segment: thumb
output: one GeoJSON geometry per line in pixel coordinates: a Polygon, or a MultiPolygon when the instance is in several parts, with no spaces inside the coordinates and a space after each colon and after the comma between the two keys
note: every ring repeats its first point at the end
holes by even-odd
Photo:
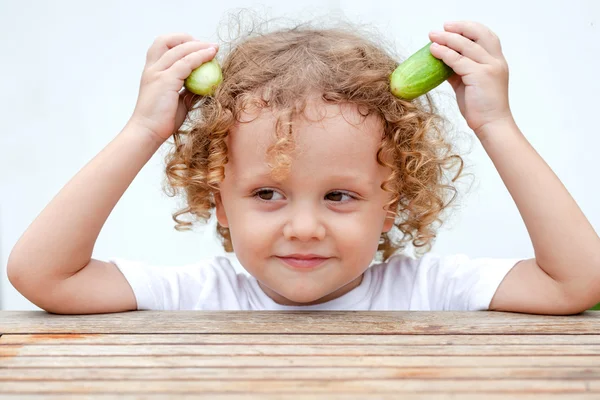
{"type": "Polygon", "coordinates": [[[200,97],[199,96],[189,91],[185,88],[183,88],[183,89],[180,93],[180,98],[182,101],[186,109],[186,111],[189,111],[197,100],[196,96],[200,97]]]}
{"type": "Polygon", "coordinates": [[[454,74],[450,76],[447,80],[455,91],[459,88],[458,87],[462,84],[462,80],[461,76],[455,73],[454,74]]]}
{"type": "Polygon", "coordinates": [[[175,131],[179,130],[182,126],[188,115],[192,107],[195,102],[195,94],[188,91],[184,89],[184,90],[179,92],[178,106],[176,111],[175,120],[175,131]]]}

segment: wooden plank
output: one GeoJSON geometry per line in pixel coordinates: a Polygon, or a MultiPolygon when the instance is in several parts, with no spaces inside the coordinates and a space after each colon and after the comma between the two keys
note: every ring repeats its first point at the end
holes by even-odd
{"type": "MultiPolygon", "coordinates": [[[[296,393],[292,394],[266,393],[255,394],[251,393],[238,393],[234,394],[226,393],[205,392],[188,395],[184,394],[177,394],[177,400],[214,400],[252,400],[331,400],[331,394],[315,393],[296,393]]],[[[472,393],[461,393],[458,398],[455,393],[432,393],[422,394],[402,393],[402,400],[458,400],[482,400],[482,394],[472,393]]],[[[173,399],[170,394],[150,394],[146,393],[142,396],[135,394],[114,394],[90,395],[78,394],[77,400],[96,400],[100,398],[104,400],[155,400],[173,399]]],[[[340,400],[378,400],[398,400],[398,395],[394,393],[387,393],[370,394],[366,398],[365,394],[335,393],[335,399],[340,400]]],[[[61,400],[72,399],[71,395],[54,395],[42,394],[34,395],[12,394],[0,394],[0,400],[61,400]]],[[[544,400],[598,400],[598,395],[593,393],[544,393],[544,400]]],[[[485,400],[514,400],[516,394],[488,393],[485,394],[485,400]]],[[[539,394],[531,393],[518,393],[518,400],[540,400],[539,394]]]]}
{"type": "Polygon", "coordinates": [[[527,379],[600,380],[600,367],[560,367],[552,368],[500,367],[482,368],[478,366],[468,367],[447,367],[375,367],[323,367],[319,368],[309,367],[280,367],[212,368],[208,367],[126,368],[7,368],[0,369],[0,388],[6,381],[45,381],[100,380],[120,381],[141,380],[172,380],[176,381],[199,380],[264,380],[275,376],[279,380],[328,380],[405,379],[491,379],[495,380],[506,379],[522,380],[527,379]]]}
{"type": "Polygon", "coordinates": [[[371,368],[386,367],[474,367],[484,368],[489,367],[527,367],[538,368],[561,367],[584,367],[591,368],[600,366],[600,356],[513,356],[491,357],[467,356],[405,356],[388,355],[384,356],[265,356],[237,356],[233,357],[213,356],[89,356],[33,357],[0,357],[0,368],[116,368],[120,367],[133,368],[201,367],[218,367],[222,368],[245,367],[260,367],[283,368],[292,366],[313,368],[322,367],[367,367],[371,368]]]}
{"type": "Polygon", "coordinates": [[[405,380],[400,379],[348,380],[266,380],[213,381],[175,381],[163,380],[141,381],[45,381],[23,382],[2,382],[2,393],[69,393],[73,394],[110,393],[154,393],[158,392],[173,393],[202,393],[208,391],[216,392],[241,393],[326,393],[332,396],[338,393],[370,394],[377,393],[402,393],[406,392],[433,393],[439,392],[472,393],[488,392],[519,393],[527,392],[544,393],[600,393],[600,385],[599,381],[576,380],[442,380],[419,379],[405,380]]]}
{"type": "Polygon", "coordinates": [[[548,316],[485,311],[473,312],[378,311],[169,311],[138,311],[123,313],[88,315],[55,315],[40,311],[0,311],[0,333],[38,334],[43,333],[246,333],[300,333],[319,334],[332,333],[355,334],[543,334],[597,334],[600,330],[600,311],[589,311],[573,316],[548,316]]]}
{"type": "Polygon", "coordinates": [[[167,344],[187,344],[256,345],[262,344],[285,345],[325,344],[330,345],[366,345],[370,346],[389,345],[404,345],[408,346],[431,345],[508,345],[600,345],[600,335],[369,335],[340,335],[322,334],[316,335],[294,334],[183,334],[172,334],[6,334],[0,337],[0,345],[19,345],[42,344],[52,345],[69,344],[150,345],[167,344]]]}
{"type": "Polygon", "coordinates": [[[600,356],[600,346],[592,345],[514,345],[510,346],[498,345],[481,345],[477,346],[463,345],[432,345],[410,346],[381,345],[375,346],[335,345],[198,345],[154,345],[150,346],[128,345],[81,345],[77,344],[63,345],[41,345],[6,345],[0,346],[0,357],[29,356],[185,356],[213,356],[218,355],[231,357],[243,355],[266,356],[299,355],[311,356],[318,355],[345,356],[403,355],[438,356],[444,355],[471,356],[562,355],[595,356],[600,356]]]}

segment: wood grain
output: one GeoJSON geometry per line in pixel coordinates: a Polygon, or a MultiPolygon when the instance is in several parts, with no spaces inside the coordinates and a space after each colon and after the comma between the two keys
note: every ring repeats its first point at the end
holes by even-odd
{"type": "Polygon", "coordinates": [[[162,380],[183,381],[227,380],[231,381],[244,380],[264,380],[268,377],[280,380],[361,380],[384,379],[474,379],[497,380],[505,379],[524,380],[529,379],[600,380],[600,366],[594,367],[483,367],[475,365],[471,367],[448,367],[444,366],[430,367],[303,367],[244,367],[222,368],[200,367],[136,368],[52,368],[0,369],[0,382],[39,381],[107,380],[112,381],[162,380]]]}
{"type": "Polygon", "coordinates": [[[452,355],[457,356],[509,356],[524,355],[553,356],[560,355],[583,356],[600,356],[600,346],[588,345],[481,345],[477,346],[461,345],[432,345],[410,346],[379,345],[375,346],[332,345],[245,345],[153,345],[147,346],[125,345],[86,345],[73,344],[69,345],[6,345],[0,346],[0,357],[12,356],[17,353],[21,356],[185,356],[223,356],[232,357],[244,355],[267,356],[301,355],[306,356],[373,356],[377,355],[430,356],[452,355]]]}
{"type": "Polygon", "coordinates": [[[239,333],[286,334],[290,333],[319,334],[329,333],[344,334],[489,334],[596,334],[600,331],[600,311],[588,311],[574,316],[550,316],[497,312],[444,312],[408,311],[209,311],[139,311],[123,313],[73,316],[49,314],[43,311],[2,311],[0,334],[69,333],[227,333],[232,334],[239,333]]]}
{"type": "Polygon", "coordinates": [[[154,312],[150,311],[80,316],[64,316],[38,312],[0,311],[0,399],[57,398],[148,399],[169,398],[252,399],[457,399],[504,399],[508,398],[587,399],[600,398],[600,311],[589,311],[579,315],[562,317],[490,312],[228,312],[154,312]]]}
{"type": "Polygon", "coordinates": [[[394,393],[398,394],[407,392],[434,393],[475,393],[488,391],[506,393],[558,393],[571,392],[580,393],[591,392],[600,396],[600,382],[581,380],[477,380],[383,379],[361,380],[294,380],[268,379],[250,380],[205,381],[201,380],[181,381],[156,380],[150,381],[82,381],[66,381],[2,382],[2,393],[70,393],[74,394],[107,393],[140,393],[167,392],[172,394],[214,392],[243,393],[251,392],[256,394],[267,393],[361,393],[365,395],[373,393],[394,393]]]}
{"type": "Polygon", "coordinates": [[[388,345],[403,345],[410,346],[433,345],[468,345],[472,346],[489,345],[600,345],[600,335],[518,335],[512,334],[488,335],[382,335],[366,334],[362,335],[328,334],[309,335],[302,334],[187,334],[174,333],[173,334],[6,334],[0,337],[0,346],[9,344],[13,345],[40,344],[56,345],[61,344],[146,345],[186,344],[257,345],[296,345],[301,344],[318,345],[363,345],[367,346],[388,345]]]}
{"type": "MultiPolygon", "coordinates": [[[[395,393],[372,393],[367,396],[365,394],[337,393],[333,398],[331,393],[295,393],[291,394],[281,393],[262,393],[258,395],[251,393],[204,392],[191,394],[177,394],[176,400],[216,399],[221,400],[247,400],[251,399],[270,400],[330,400],[334,398],[338,400],[362,400],[366,399],[387,400],[398,400],[399,396],[395,393]]],[[[482,400],[482,393],[429,393],[424,394],[402,393],[401,400],[482,400]]],[[[77,394],[77,400],[101,399],[106,400],[156,400],[173,399],[173,395],[167,393],[159,394],[146,393],[142,395],[138,394],[103,394],[93,395],[77,394]]],[[[64,400],[74,398],[69,394],[31,394],[27,395],[19,394],[0,394],[0,400],[64,400]]],[[[567,392],[565,393],[544,393],[543,399],[558,400],[598,400],[598,393],[577,393],[567,392]]],[[[521,400],[539,400],[541,395],[534,393],[518,393],[517,397],[514,393],[503,393],[485,392],[485,400],[513,400],[517,398],[521,400]]]]}
{"type": "Polygon", "coordinates": [[[535,355],[491,357],[469,356],[396,356],[392,355],[378,356],[275,356],[237,356],[233,357],[213,356],[137,356],[42,356],[38,357],[30,356],[0,357],[0,368],[117,368],[124,367],[128,368],[207,367],[229,368],[236,367],[269,367],[274,368],[297,367],[366,367],[370,368],[387,367],[479,367],[483,368],[496,367],[512,368],[517,367],[547,368],[554,367],[596,367],[600,365],[600,356],[539,356],[535,355]]]}

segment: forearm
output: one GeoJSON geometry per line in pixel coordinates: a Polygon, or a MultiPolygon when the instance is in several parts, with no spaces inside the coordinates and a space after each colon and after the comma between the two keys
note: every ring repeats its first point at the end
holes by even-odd
{"type": "Polygon", "coordinates": [[[485,150],[490,157],[517,206],[531,238],[537,264],[553,279],[570,287],[574,290],[585,290],[587,285],[600,280],[600,239],[587,219],[567,190],[551,169],[525,138],[513,120],[489,126],[478,135],[485,150]]]}
{"type": "Polygon", "coordinates": [[[33,276],[37,279],[61,277],[67,278],[83,268],[90,260],[95,243],[102,227],[116,204],[141,169],[161,145],[158,140],[129,122],[122,131],[96,156],[69,181],[31,224],[15,245],[8,260],[8,273],[14,277],[33,276]]]}

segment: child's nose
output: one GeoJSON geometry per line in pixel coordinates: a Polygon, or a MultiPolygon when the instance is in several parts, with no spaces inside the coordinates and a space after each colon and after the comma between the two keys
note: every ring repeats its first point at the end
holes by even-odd
{"type": "Polygon", "coordinates": [[[293,210],[286,223],[283,232],[287,240],[291,240],[296,239],[302,241],[309,241],[314,239],[319,240],[323,240],[325,236],[326,232],[325,226],[321,222],[319,215],[309,208],[300,209],[298,206],[297,208],[293,210]]]}

